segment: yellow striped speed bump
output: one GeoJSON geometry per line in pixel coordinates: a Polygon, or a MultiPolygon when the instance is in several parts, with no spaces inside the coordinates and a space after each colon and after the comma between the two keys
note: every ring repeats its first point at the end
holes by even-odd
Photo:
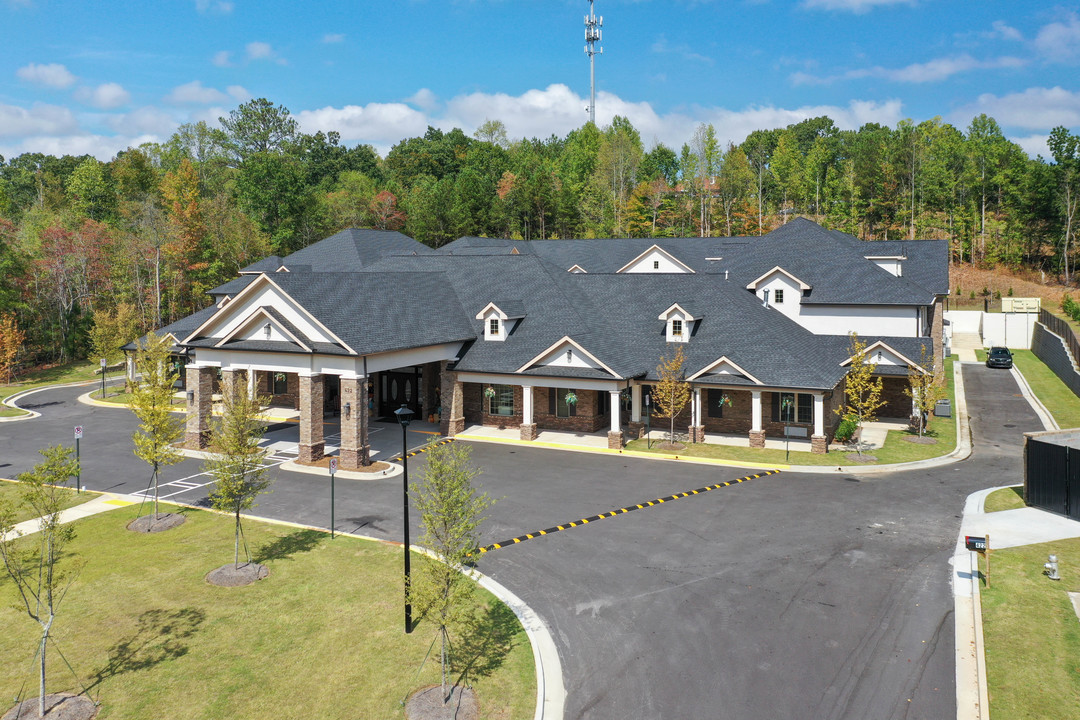
{"type": "Polygon", "coordinates": [[[634,511],[688,497],[702,494],[712,490],[720,489],[769,475],[779,474],[780,470],[773,469],[733,480],[667,496],[639,504],[627,506],[619,509],[560,525],[526,534],[501,542],[479,548],[478,552],[482,554],[549,534],[634,511]]]}
{"type": "MultiPolygon", "coordinates": [[[[430,448],[445,445],[453,442],[455,438],[447,438],[436,443],[426,445],[416,450],[407,453],[404,457],[411,458],[417,455],[427,452],[430,448]]],[[[400,454],[389,459],[390,462],[398,462],[402,460],[402,455],[400,454]]]]}

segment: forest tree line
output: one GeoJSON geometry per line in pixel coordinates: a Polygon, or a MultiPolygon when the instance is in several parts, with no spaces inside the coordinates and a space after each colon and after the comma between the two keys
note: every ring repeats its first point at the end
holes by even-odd
{"type": "Polygon", "coordinates": [[[532,239],[758,235],[800,215],[867,240],[948,239],[951,262],[1038,269],[1072,283],[1080,189],[1080,137],[1056,127],[1048,139],[1052,158],[1030,158],[990,117],[979,115],[963,130],[935,118],[918,124],[904,120],[892,128],[870,122],[857,130],[839,130],[829,117],[812,118],[781,128],[755,130],[741,143],[721,146],[713,126],[702,123],[678,150],[657,142],[647,148],[633,123],[619,116],[603,129],[588,123],[562,137],[511,140],[497,118],[486,122],[473,134],[429,128],[424,136],[403,139],[382,158],[370,145],[343,146],[338,132],[305,134],[286,108],[258,98],[236,108],[215,127],[203,122],[182,125],[167,141],[126,149],[111,160],[26,153],[0,162],[0,314],[26,332],[18,352],[22,365],[68,360],[159,327],[207,305],[206,291],[233,278],[239,269],[270,254],[286,255],[348,226],[399,230],[434,248],[463,235],[532,239]]]}

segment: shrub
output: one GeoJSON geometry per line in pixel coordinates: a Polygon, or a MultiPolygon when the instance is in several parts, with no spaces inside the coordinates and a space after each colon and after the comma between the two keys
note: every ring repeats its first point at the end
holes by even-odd
{"type": "Polygon", "coordinates": [[[1007,297],[1012,297],[1014,296],[1014,292],[1012,287],[1010,286],[1008,289],[1007,293],[1007,297]]]}
{"type": "Polygon", "coordinates": [[[849,415],[844,417],[839,425],[834,437],[837,442],[846,442],[851,439],[857,426],[856,419],[849,415]]]}
{"type": "Polygon", "coordinates": [[[974,290],[973,289],[970,293],[970,299],[972,300],[976,299],[976,294],[974,290]]]}

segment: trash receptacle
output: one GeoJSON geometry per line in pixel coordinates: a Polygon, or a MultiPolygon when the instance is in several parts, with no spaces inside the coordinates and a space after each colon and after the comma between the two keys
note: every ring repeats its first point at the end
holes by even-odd
{"type": "Polygon", "coordinates": [[[938,417],[951,417],[951,404],[949,399],[943,399],[936,402],[934,410],[934,415],[938,417]]]}

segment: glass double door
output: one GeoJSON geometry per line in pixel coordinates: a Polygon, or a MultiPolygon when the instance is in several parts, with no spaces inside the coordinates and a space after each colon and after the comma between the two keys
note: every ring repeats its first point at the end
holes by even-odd
{"type": "Polygon", "coordinates": [[[420,367],[414,367],[401,370],[389,371],[380,373],[379,386],[379,416],[384,417],[393,417],[393,412],[404,405],[420,416],[422,403],[420,395],[422,376],[420,367]]]}

